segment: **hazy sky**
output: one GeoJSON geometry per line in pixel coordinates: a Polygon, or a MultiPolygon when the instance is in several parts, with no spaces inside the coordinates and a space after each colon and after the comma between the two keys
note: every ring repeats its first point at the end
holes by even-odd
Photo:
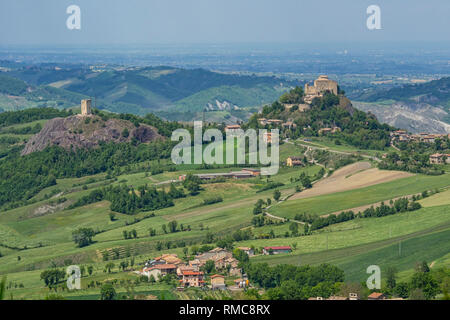
{"type": "Polygon", "coordinates": [[[263,42],[324,42],[429,41],[450,42],[450,0],[250,0],[0,0],[0,45],[15,44],[101,44],[204,43],[263,42]],[[381,30],[369,31],[366,26],[366,8],[373,4],[379,5],[381,9],[381,30]],[[67,17],[66,8],[73,3],[81,8],[81,30],[68,30],[66,26],[67,17]]]}

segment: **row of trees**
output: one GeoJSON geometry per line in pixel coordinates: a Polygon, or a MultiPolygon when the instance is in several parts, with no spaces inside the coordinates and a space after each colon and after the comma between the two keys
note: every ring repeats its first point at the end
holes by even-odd
{"type": "Polygon", "coordinates": [[[408,281],[398,282],[397,269],[394,267],[388,267],[386,271],[386,282],[382,289],[383,293],[389,296],[401,297],[405,299],[408,298],[412,300],[427,300],[434,299],[441,292],[446,300],[450,299],[449,293],[450,287],[450,269],[444,267],[432,271],[425,260],[424,262],[417,263],[413,274],[408,281]]]}
{"type": "Polygon", "coordinates": [[[317,266],[303,266],[299,267],[291,265],[287,265],[283,264],[271,267],[266,263],[244,263],[243,268],[250,281],[267,290],[263,298],[274,300],[304,300],[314,296],[328,297],[338,291],[340,283],[344,281],[344,271],[332,265],[324,264],[317,266]]]}
{"type": "Polygon", "coordinates": [[[421,173],[431,175],[439,175],[444,173],[444,170],[436,165],[430,164],[429,159],[429,155],[435,152],[428,148],[428,153],[421,153],[413,150],[403,151],[399,154],[394,152],[390,153],[379,163],[378,168],[386,170],[398,170],[411,172],[416,173],[421,173]]]}
{"type": "Polygon", "coordinates": [[[141,186],[136,190],[123,184],[118,186],[111,186],[94,190],[87,195],[82,197],[68,208],[71,209],[88,204],[98,202],[103,200],[107,200],[111,202],[110,207],[111,211],[127,214],[134,214],[143,211],[148,211],[160,209],[174,205],[172,195],[176,197],[179,196],[182,191],[176,190],[175,186],[169,193],[155,189],[156,188],[145,185],[141,186]]]}
{"type": "Polygon", "coordinates": [[[389,206],[383,203],[379,206],[375,208],[372,206],[363,211],[356,214],[352,211],[344,211],[338,214],[331,214],[325,217],[319,217],[315,215],[304,213],[296,214],[295,220],[302,221],[310,224],[309,231],[320,229],[330,225],[347,221],[357,218],[362,218],[381,217],[398,213],[417,210],[421,208],[420,203],[406,198],[401,198],[394,201],[390,201],[389,206]]]}

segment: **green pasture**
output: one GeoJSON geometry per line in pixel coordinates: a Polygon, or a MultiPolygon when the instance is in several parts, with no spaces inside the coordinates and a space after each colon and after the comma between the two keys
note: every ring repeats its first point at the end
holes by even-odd
{"type": "Polygon", "coordinates": [[[294,218],[297,213],[308,213],[321,215],[352,208],[375,203],[382,201],[387,201],[396,197],[419,193],[423,191],[446,187],[450,185],[450,173],[438,176],[433,176],[417,175],[371,186],[358,189],[330,194],[309,198],[293,200],[289,200],[281,204],[270,209],[270,213],[281,217],[290,218],[294,218]]]}

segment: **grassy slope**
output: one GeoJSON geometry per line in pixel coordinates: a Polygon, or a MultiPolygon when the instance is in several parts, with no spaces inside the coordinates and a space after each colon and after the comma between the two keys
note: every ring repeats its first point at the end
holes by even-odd
{"type": "Polygon", "coordinates": [[[335,264],[343,268],[349,280],[356,281],[362,281],[366,279],[365,268],[372,264],[377,264],[383,268],[394,265],[401,271],[413,268],[416,262],[425,260],[431,262],[447,254],[450,249],[450,221],[448,217],[450,213],[450,205],[422,209],[416,212],[404,213],[381,218],[355,220],[326,228],[320,233],[297,239],[290,238],[286,239],[277,239],[269,241],[247,241],[246,245],[287,245],[297,242],[298,248],[293,254],[272,256],[256,256],[253,261],[266,262],[273,264],[285,263],[292,264],[319,264],[325,262],[335,264]],[[399,256],[399,242],[401,242],[401,255],[399,256]],[[328,240],[328,251],[326,249],[328,240]]]}

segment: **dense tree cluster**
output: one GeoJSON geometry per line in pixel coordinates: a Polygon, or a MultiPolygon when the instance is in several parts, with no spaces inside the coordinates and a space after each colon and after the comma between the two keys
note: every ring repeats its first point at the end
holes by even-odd
{"type": "Polygon", "coordinates": [[[171,197],[163,191],[159,191],[152,187],[144,186],[139,186],[138,191],[139,197],[133,188],[123,185],[116,187],[111,187],[106,192],[105,199],[111,201],[111,210],[117,212],[128,214],[133,214],[138,212],[156,210],[174,205],[171,197]]]}
{"type": "Polygon", "coordinates": [[[177,199],[186,197],[186,195],[182,189],[180,188],[176,188],[176,186],[172,183],[171,182],[170,188],[168,194],[172,199],[177,199]]]}
{"type": "Polygon", "coordinates": [[[72,236],[73,240],[77,245],[79,248],[84,247],[89,245],[93,243],[92,237],[93,238],[95,234],[95,231],[91,228],[80,228],[72,232],[72,236]]]}
{"type": "Polygon", "coordinates": [[[280,98],[279,100],[281,103],[288,104],[299,104],[303,103],[303,100],[304,92],[302,88],[298,86],[288,92],[284,93],[280,98]]]}
{"type": "Polygon", "coordinates": [[[203,204],[206,205],[208,205],[218,203],[223,201],[223,198],[220,196],[213,196],[209,197],[203,200],[203,204]]]}
{"type": "Polygon", "coordinates": [[[44,270],[40,275],[40,279],[44,281],[46,288],[47,286],[50,290],[53,289],[57,290],[56,289],[59,283],[63,281],[65,278],[66,274],[64,270],[56,269],[58,268],[52,268],[54,269],[44,270]]]}
{"type": "Polygon", "coordinates": [[[183,182],[183,187],[187,189],[191,195],[196,195],[199,193],[200,189],[201,179],[197,176],[193,175],[189,173],[183,182]]]}
{"type": "Polygon", "coordinates": [[[280,182],[269,182],[265,184],[256,191],[257,193],[272,189],[278,188],[279,187],[284,186],[284,184],[280,182]]]}
{"type": "Polygon", "coordinates": [[[1,130],[1,133],[4,134],[13,134],[22,135],[31,134],[35,134],[41,131],[42,127],[41,124],[38,123],[33,126],[27,126],[19,128],[8,128],[1,130]]]}
{"type": "Polygon", "coordinates": [[[10,126],[15,124],[19,124],[31,122],[37,120],[47,119],[51,119],[57,117],[67,117],[73,114],[71,110],[68,111],[51,108],[32,108],[19,111],[11,111],[0,113],[0,127],[10,126]]]}
{"type": "Polygon", "coordinates": [[[424,261],[416,264],[415,271],[408,281],[398,282],[397,279],[397,270],[391,267],[387,269],[387,278],[386,285],[381,289],[386,295],[404,298],[408,298],[412,300],[430,300],[435,298],[438,294],[442,293],[445,300],[449,300],[450,269],[443,267],[436,270],[431,270],[426,261],[424,261]]]}
{"type": "Polygon", "coordinates": [[[111,186],[95,190],[80,199],[69,207],[69,209],[104,200],[107,200],[111,202],[110,208],[112,211],[126,214],[134,214],[143,211],[150,211],[168,207],[174,205],[173,201],[170,195],[166,192],[157,190],[153,187],[148,187],[147,185],[141,186],[136,190],[134,188],[123,185],[111,186]]]}
{"type": "Polygon", "coordinates": [[[338,214],[331,214],[325,217],[320,217],[305,213],[296,214],[295,220],[302,221],[310,224],[309,230],[311,231],[323,228],[333,224],[339,223],[355,219],[357,217],[362,218],[381,217],[398,213],[417,210],[421,208],[421,204],[415,201],[416,198],[411,200],[407,198],[401,198],[394,201],[391,201],[389,205],[383,203],[379,206],[375,208],[372,206],[362,212],[356,214],[352,211],[344,211],[338,214]]]}
{"type": "Polygon", "coordinates": [[[394,170],[399,170],[417,173],[421,173],[431,175],[438,175],[444,173],[444,170],[438,165],[430,164],[429,159],[429,155],[436,153],[450,153],[450,141],[447,137],[440,139],[436,139],[434,143],[415,142],[413,141],[396,143],[396,146],[402,151],[399,153],[389,153],[382,161],[379,165],[379,169],[394,170]]]}
{"type": "Polygon", "coordinates": [[[266,289],[266,298],[273,300],[305,300],[309,298],[318,296],[327,297],[338,292],[339,284],[344,281],[344,271],[332,265],[324,264],[317,266],[303,266],[299,267],[291,265],[287,265],[283,264],[271,267],[266,263],[258,263],[256,264],[244,264],[244,270],[250,281],[266,289]]]}
{"type": "Polygon", "coordinates": [[[148,144],[141,144],[137,146],[130,143],[113,144],[115,143],[102,144],[97,148],[88,150],[82,149],[68,151],[60,147],[53,146],[41,151],[23,157],[19,156],[19,150],[12,152],[0,162],[0,207],[9,202],[29,199],[41,190],[56,183],[56,178],[80,177],[105,172],[111,172],[123,166],[144,161],[170,157],[172,143],[165,141],[159,141],[148,144]]]}

